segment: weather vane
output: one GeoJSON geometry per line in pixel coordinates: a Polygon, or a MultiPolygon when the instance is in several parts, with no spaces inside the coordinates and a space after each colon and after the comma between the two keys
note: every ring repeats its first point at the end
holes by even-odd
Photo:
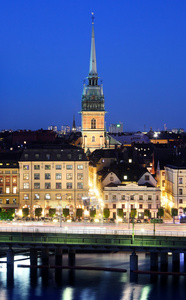
{"type": "Polygon", "coordinates": [[[92,17],[92,24],[94,24],[94,18],[95,20],[94,13],[94,12],[91,13],[92,15],[91,19],[92,17]]]}

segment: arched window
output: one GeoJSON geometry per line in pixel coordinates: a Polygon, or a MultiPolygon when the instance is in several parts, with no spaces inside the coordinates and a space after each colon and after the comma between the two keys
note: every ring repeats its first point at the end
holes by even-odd
{"type": "Polygon", "coordinates": [[[93,118],[91,121],[91,129],[96,129],[96,120],[93,118]]]}
{"type": "Polygon", "coordinates": [[[95,142],[95,136],[92,136],[92,142],[95,142]]]}

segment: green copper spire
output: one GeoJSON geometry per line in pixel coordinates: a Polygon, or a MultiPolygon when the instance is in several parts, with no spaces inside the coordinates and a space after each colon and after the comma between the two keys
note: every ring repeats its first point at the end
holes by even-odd
{"type": "Polygon", "coordinates": [[[94,27],[94,14],[92,11],[92,30],[91,45],[90,62],[89,72],[89,76],[91,77],[94,76],[92,77],[97,77],[97,72],[96,55],[95,44],[94,27]]]}

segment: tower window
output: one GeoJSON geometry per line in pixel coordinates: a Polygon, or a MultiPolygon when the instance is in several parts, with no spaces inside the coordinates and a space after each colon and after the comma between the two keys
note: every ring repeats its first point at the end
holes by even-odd
{"type": "Polygon", "coordinates": [[[91,121],[91,129],[96,129],[96,120],[93,118],[91,121]]]}

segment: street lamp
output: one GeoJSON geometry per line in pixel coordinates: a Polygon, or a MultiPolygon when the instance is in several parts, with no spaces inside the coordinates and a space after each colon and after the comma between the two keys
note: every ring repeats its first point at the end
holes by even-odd
{"type": "MultiPolygon", "coordinates": [[[[59,209],[60,213],[60,227],[62,227],[62,204],[56,207],[59,209]]],[[[65,196],[68,194],[64,194],[63,196],[62,194],[62,197],[65,196]]],[[[62,198],[61,199],[60,201],[62,201],[62,198]]]]}

